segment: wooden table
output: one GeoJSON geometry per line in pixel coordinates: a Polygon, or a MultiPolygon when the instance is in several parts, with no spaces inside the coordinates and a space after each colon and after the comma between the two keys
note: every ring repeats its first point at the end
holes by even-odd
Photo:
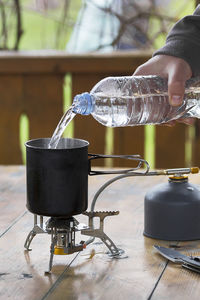
{"type": "MultiPolygon", "coordinates": [[[[168,246],[175,243],[147,238],[143,236],[143,201],[145,193],[155,184],[168,181],[166,176],[151,177],[135,177],[123,179],[114,183],[102,193],[96,206],[96,210],[120,210],[120,215],[108,217],[106,222],[105,231],[118,246],[125,250],[127,258],[121,259],[112,259],[106,254],[107,250],[105,246],[97,240],[83,251],[77,254],[62,256],[55,256],[53,269],[51,275],[45,276],[43,271],[48,270],[50,238],[48,234],[37,235],[32,242],[32,251],[27,253],[24,249],[23,245],[27,235],[33,226],[33,216],[25,208],[25,168],[21,166],[0,166],[0,207],[1,211],[0,224],[0,299],[29,299],[54,299],[58,300],[67,299],[107,299],[111,300],[124,299],[171,299],[200,299],[200,275],[185,269],[168,261],[153,250],[153,244],[168,246]]],[[[89,203],[97,190],[110,176],[95,176],[89,178],[89,203]]],[[[200,241],[178,243],[183,253],[200,255],[200,241]]],[[[190,182],[200,183],[199,175],[190,175],[190,182]]],[[[78,215],[77,220],[87,223],[87,217],[78,215]]]]}

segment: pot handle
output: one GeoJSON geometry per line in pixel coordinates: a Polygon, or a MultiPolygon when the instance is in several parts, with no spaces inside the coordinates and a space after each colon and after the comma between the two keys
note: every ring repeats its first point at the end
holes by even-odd
{"type": "Polygon", "coordinates": [[[124,174],[131,173],[141,168],[141,167],[144,163],[146,166],[146,173],[148,172],[150,167],[149,166],[148,162],[140,157],[140,155],[110,155],[92,154],[88,154],[89,158],[88,160],[89,162],[89,167],[88,165],[89,171],[88,169],[88,174],[92,176],[93,175],[115,174],[124,174]],[[91,170],[91,161],[96,159],[100,159],[101,158],[119,158],[131,160],[138,162],[137,166],[133,168],[129,169],[113,170],[104,171],[98,170],[91,170]]]}

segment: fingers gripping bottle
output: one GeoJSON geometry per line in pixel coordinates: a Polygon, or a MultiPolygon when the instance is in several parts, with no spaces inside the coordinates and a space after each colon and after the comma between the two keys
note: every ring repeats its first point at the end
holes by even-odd
{"type": "Polygon", "coordinates": [[[186,82],[184,99],[182,105],[176,107],[169,105],[168,94],[168,87],[167,80],[158,76],[149,75],[151,76],[137,76],[115,77],[106,77],[94,86],[90,93],[85,93],[75,96],[73,103],[73,111],[78,114],[87,115],[91,114],[97,121],[106,126],[111,127],[133,126],[137,125],[156,124],[160,124],[181,118],[186,118],[191,117],[200,118],[200,77],[192,78],[186,82]]]}

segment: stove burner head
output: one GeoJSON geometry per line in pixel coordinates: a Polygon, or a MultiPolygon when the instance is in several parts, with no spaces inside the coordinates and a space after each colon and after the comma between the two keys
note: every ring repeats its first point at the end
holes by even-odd
{"type": "Polygon", "coordinates": [[[71,217],[67,218],[60,218],[52,217],[48,219],[46,223],[46,228],[47,232],[52,230],[54,228],[60,231],[62,230],[66,232],[69,231],[70,231],[71,228],[75,228],[78,224],[78,223],[75,218],[71,217]]]}
{"type": "Polygon", "coordinates": [[[81,241],[80,244],[75,244],[75,232],[79,230],[78,227],[78,221],[74,218],[73,217],[67,218],[59,218],[51,217],[46,223],[46,230],[48,234],[51,234],[51,246],[53,254],[60,255],[62,255],[71,254],[75,252],[82,251],[85,246],[84,241],[81,241]]]}

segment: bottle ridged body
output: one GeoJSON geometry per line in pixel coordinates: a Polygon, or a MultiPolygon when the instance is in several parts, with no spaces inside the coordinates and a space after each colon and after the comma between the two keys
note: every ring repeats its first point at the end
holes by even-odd
{"type": "Polygon", "coordinates": [[[93,99],[93,107],[91,113],[94,118],[103,125],[111,127],[129,126],[151,124],[161,124],[184,117],[193,117],[200,118],[200,109],[199,105],[200,95],[200,78],[194,78],[187,81],[186,86],[184,100],[182,106],[174,107],[169,104],[167,88],[167,80],[157,76],[134,76],[130,77],[109,77],[102,80],[91,90],[90,94],[93,99]]]}

